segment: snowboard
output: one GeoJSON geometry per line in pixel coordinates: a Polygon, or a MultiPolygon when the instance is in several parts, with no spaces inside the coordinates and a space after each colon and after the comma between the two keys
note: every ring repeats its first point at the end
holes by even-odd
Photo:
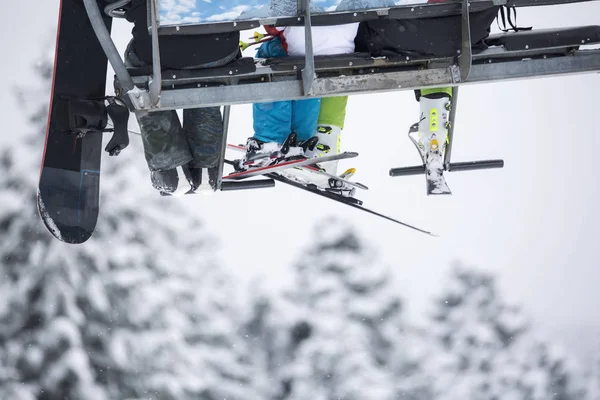
{"type": "MultiPolygon", "coordinates": [[[[102,147],[102,135],[107,123],[107,112],[104,103],[107,69],[107,58],[98,41],[81,0],[61,0],[60,6],[52,89],[37,198],[38,210],[47,229],[58,239],[67,243],[83,243],[92,235],[98,219],[100,170],[102,147]]],[[[105,15],[104,22],[110,33],[112,19],[105,15]]]]}

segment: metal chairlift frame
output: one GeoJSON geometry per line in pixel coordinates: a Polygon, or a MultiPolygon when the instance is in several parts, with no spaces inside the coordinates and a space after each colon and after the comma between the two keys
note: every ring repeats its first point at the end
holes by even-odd
{"type": "MultiPolygon", "coordinates": [[[[569,56],[545,57],[544,50],[527,49],[500,52],[492,48],[473,55],[471,47],[469,13],[493,6],[522,7],[568,4],[599,0],[451,0],[441,3],[408,5],[372,10],[341,12],[329,15],[311,15],[310,0],[298,0],[299,16],[292,18],[272,18],[260,20],[210,23],[175,26],[159,26],[159,0],[148,0],[148,15],[153,54],[152,73],[145,86],[134,82],[103,23],[97,0],[84,0],[84,4],[97,36],[115,72],[116,78],[117,96],[127,103],[131,111],[141,110],[152,111],[217,106],[225,106],[226,127],[231,105],[310,98],[410,90],[449,86],[453,86],[455,92],[454,107],[460,85],[474,84],[541,77],[600,72],[600,49],[570,51],[569,56]],[[219,85],[206,85],[199,82],[196,87],[176,87],[177,77],[163,77],[160,60],[158,35],[183,35],[251,29],[266,24],[280,25],[304,25],[306,44],[304,67],[301,74],[277,71],[269,66],[262,66],[252,73],[230,74],[221,76],[219,85]],[[353,74],[321,74],[315,66],[312,44],[312,25],[326,25],[356,22],[378,18],[408,19],[462,14],[462,34],[461,51],[458,57],[412,60],[389,62],[379,60],[370,68],[347,66],[353,74]],[[398,67],[388,70],[381,68],[391,65],[398,67]]],[[[455,165],[455,170],[500,167],[498,163],[487,165],[483,164],[461,163],[455,165]]],[[[444,157],[447,170],[451,169],[450,159],[452,139],[444,157]]],[[[411,174],[396,168],[397,175],[392,169],[390,176],[411,174]]],[[[217,188],[225,190],[220,181],[217,188]]],[[[219,80],[212,76],[211,82],[219,80]]]]}
{"type": "MultiPolygon", "coordinates": [[[[575,3],[594,0],[451,0],[447,2],[422,5],[409,5],[358,13],[343,12],[332,15],[330,21],[344,21],[349,14],[355,22],[373,17],[373,12],[379,17],[402,18],[415,18],[463,13],[463,37],[462,54],[457,58],[447,58],[424,60],[406,60],[406,71],[370,73],[364,72],[349,76],[318,76],[319,70],[315,71],[312,47],[311,20],[320,17],[320,24],[326,24],[328,15],[311,16],[309,4],[311,0],[299,0],[303,17],[274,20],[306,26],[306,66],[301,75],[294,77],[286,76],[279,79],[278,74],[267,67],[261,68],[254,73],[237,76],[222,76],[230,82],[227,86],[166,89],[161,75],[158,34],[175,34],[177,27],[169,26],[160,28],[158,18],[158,0],[148,0],[150,27],[153,40],[153,61],[152,77],[149,90],[136,88],[122,59],[115,49],[109,34],[99,22],[100,12],[96,0],[83,0],[95,30],[113,68],[123,97],[127,98],[133,110],[166,110],[253,103],[257,101],[273,101],[394,91],[401,91],[432,87],[453,86],[557,75],[565,75],[596,72],[600,71],[600,49],[575,51],[568,57],[503,61],[497,60],[493,48],[475,55],[471,55],[467,9],[471,12],[495,5],[522,7],[575,3]],[[253,76],[264,81],[257,83],[235,83],[235,78],[249,78],[253,76]],[[489,63],[475,62],[488,59],[489,63]],[[411,63],[415,63],[415,68],[410,68],[411,63]]],[[[204,33],[245,28],[243,22],[225,22],[180,26],[179,34],[204,33]]],[[[527,50],[514,52],[514,56],[528,57],[527,50]]],[[[260,23],[273,22],[273,20],[260,20],[260,23]]]]}

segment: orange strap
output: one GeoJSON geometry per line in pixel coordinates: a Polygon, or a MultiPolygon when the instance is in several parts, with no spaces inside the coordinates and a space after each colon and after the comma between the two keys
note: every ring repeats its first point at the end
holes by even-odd
{"type": "Polygon", "coordinates": [[[267,33],[271,36],[272,36],[269,40],[278,36],[281,38],[282,44],[286,53],[288,52],[288,45],[284,35],[283,34],[283,30],[281,31],[277,29],[274,25],[265,25],[264,28],[267,33]]]}

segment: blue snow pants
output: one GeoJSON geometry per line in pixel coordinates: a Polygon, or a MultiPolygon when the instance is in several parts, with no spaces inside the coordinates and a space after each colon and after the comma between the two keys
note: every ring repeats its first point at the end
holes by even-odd
{"type": "MultiPolygon", "coordinates": [[[[303,141],[308,139],[315,135],[320,108],[320,98],[313,99],[258,103],[253,104],[253,121],[254,137],[261,141],[283,143],[291,132],[296,132],[298,141],[303,141]]],[[[258,50],[256,56],[260,58],[282,57],[287,55],[281,42],[281,38],[277,37],[262,44],[258,50]]]]}
{"type": "Polygon", "coordinates": [[[261,141],[283,143],[287,137],[292,132],[296,132],[298,141],[303,141],[308,139],[315,135],[320,108],[321,98],[313,99],[285,101],[262,103],[255,103],[253,106],[253,119],[254,137],[261,141]]]}

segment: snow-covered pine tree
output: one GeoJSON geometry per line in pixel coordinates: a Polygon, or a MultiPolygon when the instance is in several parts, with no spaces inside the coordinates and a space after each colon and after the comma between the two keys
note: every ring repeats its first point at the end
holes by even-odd
{"type": "Polygon", "coordinates": [[[583,399],[585,395],[585,390],[582,379],[582,374],[573,361],[561,347],[539,338],[528,338],[521,346],[521,353],[524,357],[524,372],[521,378],[521,382],[527,393],[529,398],[536,400],[540,399],[567,400],[583,399]]]}
{"type": "Polygon", "coordinates": [[[413,388],[401,381],[417,377],[419,368],[415,358],[404,363],[398,358],[409,354],[398,349],[407,344],[403,339],[408,338],[402,317],[402,302],[392,286],[390,271],[377,260],[375,252],[363,242],[348,223],[330,217],[317,225],[310,246],[302,251],[300,261],[295,264],[294,282],[280,297],[270,298],[263,295],[256,305],[248,331],[252,343],[263,346],[263,359],[271,376],[280,383],[281,391],[273,396],[277,399],[373,399],[382,400],[395,398],[404,393],[406,398],[422,389],[416,383],[413,388]],[[398,376],[393,376],[396,371],[404,371],[398,376]]]}
{"type": "Polygon", "coordinates": [[[595,352],[594,357],[588,379],[587,386],[586,396],[586,400],[600,400],[600,346],[598,346],[595,352]]]}
{"type": "Polygon", "coordinates": [[[20,90],[19,100],[30,115],[32,127],[13,134],[0,151],[0,234],[3,239],[0,247],[0,399],[22,400],[149,398],[172,399],[251,399],[256,397],[251,379],[253,372],[242,341],[236,336],[236,312],[231,279],[217,263],[214,256],[215,241],[193,212],[175,199],[161,197],[151,188],[140,143],[136,140],[117,158],[104,158],[101,190],[101,211],[97,231],[89,241],[79,246],[66,245],[51,237],[37,215],[35,198],[44,137],[51,72],[50,56],[37,66],[36,78],[42,81],[37,89],[25,88],[20,90]]]}
{"type": "Polygon", "coordinates": [[[0,399],[54,399],[77,398],[104,399],[104,391],[97,385],[84,341],[85,316],[81,310],[80,302],[86,302],[85,285],[93,270],[91,253],[57,243],[45,230],[37,213],[35,198],[42,150],[52,67],[45,61],[36,66],[36,77],[41,79],[41,87],[34,89],[24,89],[19,92],[20,103],[30,115],[32,126],[11,132],[11,139],[3,142],[0,152],[0,184],[3,189],[0,193],[0,258],[0,364],[0,399]]]}
{"type": "Polygon", "coordinates": [[[437,340],[439,350],[427,363],[429,372],[437,377],[435,382],[436,398],[455,399],[520,399],[535,400],[550,399],[573,400],[581,398],[581,393],[565,356],[553,350],[546,343],[534,340],[528,320],[519,308],[506,304],[501,298],[496,288],[493,275],[457,264],[452,273],[449,286],[436,301],[431,332],[437,340]]]}

